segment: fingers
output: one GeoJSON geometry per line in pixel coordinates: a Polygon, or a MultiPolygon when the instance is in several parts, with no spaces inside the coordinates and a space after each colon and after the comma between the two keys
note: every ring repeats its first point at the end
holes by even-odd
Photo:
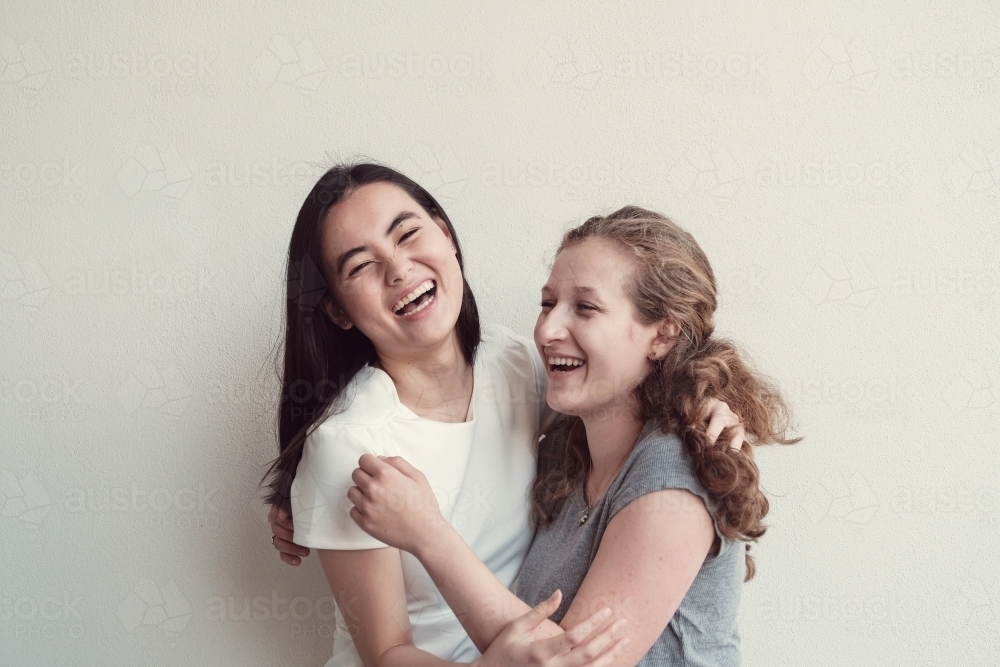
{"type": "Polygon", "coordinates": [[[290,562],[283,557],[286,555],[292,557],[304,557],[309,555],[309,549],[298,545],[288,539],[275,536],[273,543],[274,547],[282,554],[282,560],[290,562]]]}
{"type": "Polygon", "coordinates": [[[380,460],[375,456],[371,454],[365,454],[360,457],[358,464],[360,469],[372,477],[389,466],[388,464],[380,460]]]}
{"type": "Polygon", "coordinates": [[[539,648],[543,648],[544,653],[551,656],[558,655],[570,650],[582,643],[597,630],[603,628],[607,625],[612,613],[610,608],[605,607],[566,631],[554,637],[538,642],[539,648]]]}
{"type": "Polygon", "coordinates": [[[539,627],[549,616],[557,610],[562,598],[561,590],[556,590],[548,599],[540,603],[519,618],[512,622],[519,634],[529,634],[539,627]]]}
{"type": "Polygon", "coordinates": [[[396,456],[390,457],[379,457],[380,459],[398,470],[408,477],[415,479],[419,479],[423,477],[423,474],[402,457],[396,456]]]}
{"type": "Polygon", "coordinates": [[[280,557],[282,561],[289,565],[296,566],[300,565],[301,561],[299,557],[295,556],[285,553],[280,553],[280,557]]]}
{"type": "Polygon", "coordinates": [[[733,431],[733,435],[730,440],[730,447],[737,451],[741,451],[744,442],[746,438],[746,432],[741,422],[740,424],[735,427],[733,431]]]}
{"type": "Polygon", "coordinates": [[[350,502],[354,505],[356,509],[362,509],[365,498],[364,493],[356,486],[350,488],[347,493],[347,496],[350,502]]]}
{"type": "Polygon", "coordinates": [[[630,643],[630,639],[624,637],[620,639],[607,651],[594,660],[585,663],[586,667],[610,667],[625,650],[630,643]]]}
{"type": "Polygon", "coordinates": [[[295,544],[293,540],[294,536],[292,519],[287,511],[272,505],[268,513],[268,518],[273,535],[272,542],[273,546],[279,551],[279,555],[282,561],[290,565],[296,566],[301,563],[301,557],[307,557],[310,552],[309,548],[295,544]]]}
{"type": "Polygon", "coordinates": [[[595,661],[605,656],[606,652],[618,646],[620,639],[624,639],[626,646],[629,640],[620,636],[628,621],[623,618],[609,624],[598,632],[589,640],[571,649],[565,659],[560,661],[561,667],[581,667],[594,665],[595,661]]]}
{"type": "Polygon", "coordinates": [[[362,468],[356,468],[352,473],[351,477],[357,487],[367,494],[374,480],[372,476],[362,468]]]}
{"type": "Polygon", "coordinates": [[[276,524],[272,524],[272,534],[275,535],[276,539],[279,538],[289,541],[293,541],[294,536],[294,532],[283,526],[276,524]]]}
{"type": "Polygon", "coordinates": [[[730,410],[729,405],[715,399],[710,399],[710,412],[706,416],[710,417],[708,425],[706,429],[706,436],[710,443],[715,443],[724,429],[733,426],[740,426],[741,422],[738,416],[730,410]]]}
{"type": "Polygon", "coordinates": [[[283,509],[273,505],[269,508],[268,516],[268,520],[273,529],[275,525],[279,525],[289,530],[293,530],[292,518],[290,514],[283,509]]]}

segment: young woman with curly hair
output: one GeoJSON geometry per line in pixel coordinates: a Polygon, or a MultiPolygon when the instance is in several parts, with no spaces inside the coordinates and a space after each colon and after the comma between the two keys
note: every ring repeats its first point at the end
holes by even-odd
{"type": "Polygon", "coordinates": [[[419,558],[476,644],[488,645],[510,620],[551,595],[563,595],[552,620],[569,628],[605,605],[627,620],[631,642],[615,658],[613,665],[737,665],[740,661],[737,621],[741,584],[755,574],[749,546],[764,534],[768,502],[760,487],[752,447],[768,443],[790,444],[787,407],[776,387],[750,367],[733,344],[714,335],[713,316],[717,306],[715,279],[708,260],[691,235],[659,213],[628,206],[606,217],[594,217],[565,235],[545,286],[534,341],[547,366],[549,407],[564,415],[543,431],[539,444],[539,466],[531,491],[533,519],[538,530],[515,584],[517,597],[496,580],[441,517],[423,475],[404,459],[364,457],[348,495],[355,506],[351,516],[366,532],[419,558]],[[700,426],[707,401],[714,396],[728,403],[743,420],[747,439],[741,450],[732,449],[724,439],[711,443],[700,426]]]}

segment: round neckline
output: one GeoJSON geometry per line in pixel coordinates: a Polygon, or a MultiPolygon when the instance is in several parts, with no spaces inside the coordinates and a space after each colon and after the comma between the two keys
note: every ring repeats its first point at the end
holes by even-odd
{"type": "Polygon", "coordinates": [[[394,402],[398,410],[402,412],[408,417],[430,423],[451,426],[458,426],[466,424],[475,424],[477,416],[477,411],[475,407],[479,384],[476,377],[476,373],[478,366],[478,360],[473,366],[473,387],[468,410],[472,417],[460,422],[449,422],[430,419],[417,414],[402,402],[392,378],[383,369],[370,365],[366,366],[377,376],[381,376],[388,385],[394,402]]]}
{"type": "Polygon", "coordinates": [[[626,471],[629,466],[629,462],[635,457],[640,446],[656,429],[652,422],[647,421],[644,425],[631,450],[628,455],[623,461],[618,471],[600,498],[594,501],[593,504],[588,504],[586,500],[586,477],[583,481],[578,490],[580,506],[585,510],[589,509],[592,513],[604,502],[612,488],[620,482],[626,471]]]}

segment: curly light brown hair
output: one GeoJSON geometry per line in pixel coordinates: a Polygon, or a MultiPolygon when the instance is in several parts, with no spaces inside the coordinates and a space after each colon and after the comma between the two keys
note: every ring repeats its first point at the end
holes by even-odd
{"type": "MultiPolygon", "coordinates": [[[[564,235],[558,252],[589,239],[612,241],[634,259],[632,276],[625,286],[638,321],[648,324],[665,320],[676,323],[680,331],[668,356],[652,363],[652,370],[634,391],[639,418],[678,436],[693,464],[697,478],[715,502],[713,519],[723,538],[746,542],[746,581],[753,577],[756,569],[749,546],[767,531],[763,521],[770,505],[759,484],[759,471],[753,457],[753,446],[768,444],[793,444],[802,439],[787,437],[791,412],[774,383],[754,370],[732,342],[714,336],[713,316],[717,306],[716,279],[707,258],[692,236],[662,214],[631,205],[609,215],[593,217],[564,235]],[[747,437],[739,451],[730,447],[726,431],[713,443],[707,442],[704,419],[707,402],[712,397],[726,402],[742,420],[747,437]]],[[[592,464],[581,418],[565,416],[542,433],[564,444],[540,456],[538,472],[532,488],[532,514],[535,522],[544,525],[554,520],[565,499],[585,480],[592,464]]]]}

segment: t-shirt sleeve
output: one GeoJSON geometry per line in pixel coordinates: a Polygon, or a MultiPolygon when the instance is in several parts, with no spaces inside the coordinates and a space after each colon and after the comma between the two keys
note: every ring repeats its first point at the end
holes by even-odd
{"type": "Polygon", "coordinates": [[[351,476],[361,456],[366,453],[375,453],[362,434],[354,428],[333,424],[322,424],[307,437],[291,491],[295,543],[312,548],[339,550],[356,550],[380,548],[389,546],[364,532],[351,518],[349,512],[353,506],[347,497],[347,492],[354,484],[351,476]]]}
{"type": "Polygon", "coordinates": [[[633,501],[647,494],[670,489],[684,489],[701,498],[710,513],[714,510],[715,503],[698,480],[691,462],[678,438],[672,435],[666,436],[660,435],[652,438],[640,444],[630,461],[620,484],[611,498],[609,520],[633,501]]]}

